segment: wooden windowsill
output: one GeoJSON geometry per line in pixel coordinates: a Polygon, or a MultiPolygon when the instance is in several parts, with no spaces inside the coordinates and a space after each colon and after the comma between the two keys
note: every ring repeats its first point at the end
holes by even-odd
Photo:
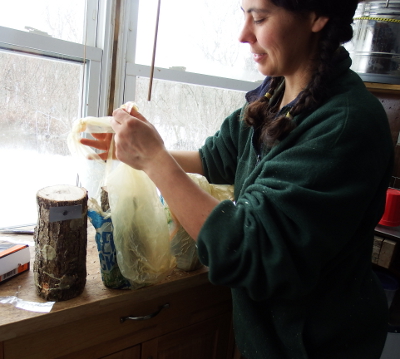
{"type": "Polygon", "coordinates": [[[364,83],[368,90],[372,92],[383,93],[395,94],[399,94],[400,92],[400,85],[388,84],[380,83],[364,82],[364,83]]]}

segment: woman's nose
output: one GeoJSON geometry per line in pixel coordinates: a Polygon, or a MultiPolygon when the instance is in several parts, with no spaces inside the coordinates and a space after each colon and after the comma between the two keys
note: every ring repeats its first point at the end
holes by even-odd
{"type": "Polygon", "coordinates": [[[241,43],[254,43],[255,41],[255,37],[254,35],[249,28],[248,24],[244,23],[244,24],[241,31],[240,31],[238,39],[241,43]]]}

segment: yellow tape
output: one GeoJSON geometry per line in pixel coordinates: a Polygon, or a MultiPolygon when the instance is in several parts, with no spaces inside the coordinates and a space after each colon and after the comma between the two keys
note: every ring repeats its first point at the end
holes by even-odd
{"type": "Polygon", "coordinates": [[[357,17],[352,20],[365,20],[380,21],[385,22],[400,23],[400,20],[388,18],[372,17],[365,16],[361,17],[357,17]]]}

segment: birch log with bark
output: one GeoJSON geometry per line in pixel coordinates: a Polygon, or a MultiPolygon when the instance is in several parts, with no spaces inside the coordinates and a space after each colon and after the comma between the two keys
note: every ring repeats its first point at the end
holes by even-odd
{"type": "Polygon", "coordinates": [[[57,185],[42,189],[37,193],[38,215],[38,221],[34,235],[35,247],[34,278],[38,295],[46,300],[55,301],[63,301],[76,297],[83,292],[86,282],[87,216],[87,201],[88,197],[86,189],[69,185],[57,185]]]}

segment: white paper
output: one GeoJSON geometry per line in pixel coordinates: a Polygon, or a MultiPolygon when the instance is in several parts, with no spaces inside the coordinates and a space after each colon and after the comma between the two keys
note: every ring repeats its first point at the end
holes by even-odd
{"type": "Polygon", "coordinates": [[[27,301],[18,298],[14,296],[10,296],[8,297],[0,297],[0,304],[13,304],[16,308],[34,312],[45,313],[49,313],[55,303],[56,302],[46,302],[42,303],[27,301]]]}

